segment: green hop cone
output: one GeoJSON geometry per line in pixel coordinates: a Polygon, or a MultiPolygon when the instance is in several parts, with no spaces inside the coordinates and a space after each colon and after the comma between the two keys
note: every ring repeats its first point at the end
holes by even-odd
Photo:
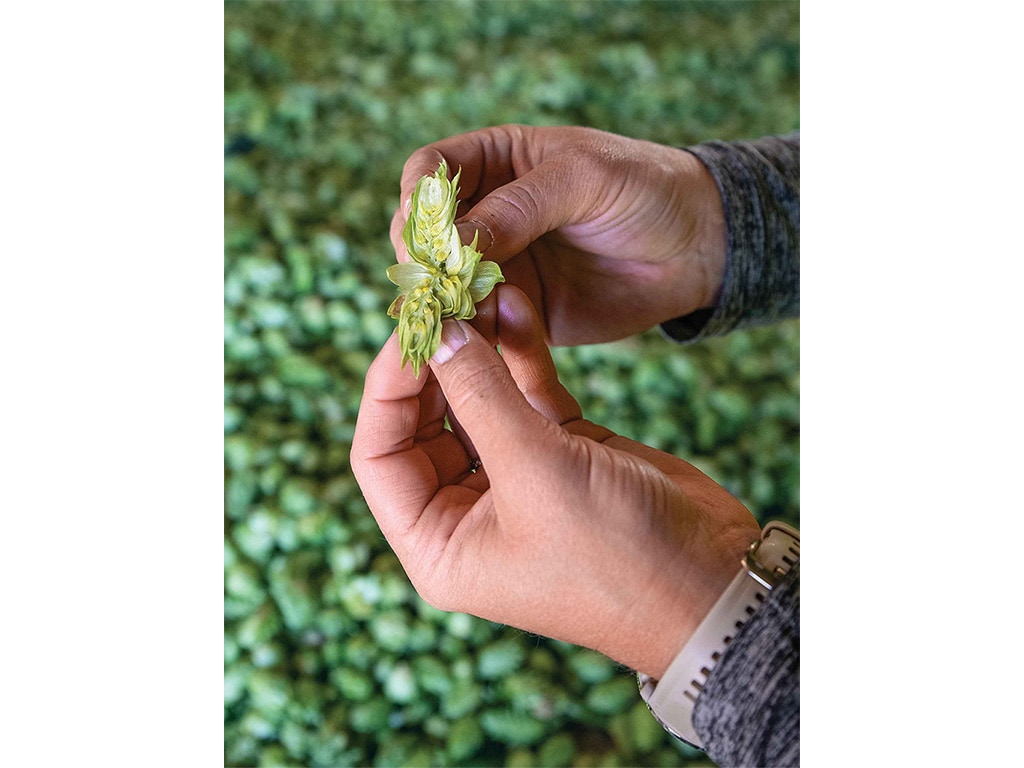
{"type": "Polygon", "coordinates": [[[387,277],[399,287],[399,294],[388,310],[390,316],[398,319],[398,332],[403,366],[410,362],[417,377],[421,368],[435,353],[440,343],[442,320],[446,318],[469,319],[476,315],[475,305],[489,294],[496,284],[505,281],[499,266],[494,261],[481,261],[482,254],[477,250],[478,232],[470,245],[463,245],[454,223],[458,201],[458,181],[462,169],[449,182],[447,164],[443,159],[434,175],[420,178],[412,195],[410,212],[402,237],[412,261],[393,265],[387,269],[387,277]]]}

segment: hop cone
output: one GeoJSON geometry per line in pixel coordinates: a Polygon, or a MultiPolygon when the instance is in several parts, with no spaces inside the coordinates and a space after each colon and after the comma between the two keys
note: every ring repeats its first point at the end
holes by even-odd
{"type": "Polygon", "coordinates": [[[403,365],[411,363],[415,376],[436,351],[440,343],[441,322],[444,318],[469,319],[476,315],[475,304],[487,296],[498,282],[505,280],[496,262],[481,260],[481,253],[477,250],[478,232],[471,245],[462,245],[454,221],[456,214],[459,172],[449,182],[447,164],[443,160],[434,175],[420,178],[412,195],[410,212],[402,237],[412,261],[393,265],[387,269],[387,277],[398,286],[399,294],[388,310],[390,316],[398,319],[398,333],[403,365]]]}

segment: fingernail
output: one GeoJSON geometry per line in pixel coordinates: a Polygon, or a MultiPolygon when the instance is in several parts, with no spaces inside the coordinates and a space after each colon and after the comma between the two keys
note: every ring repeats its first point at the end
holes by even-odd
{"type": "Polygon", "coordinates": [[[462,243],[467,244],[472,244],[474,236],[479,233],[478,238],[477,249],[482,253],[486,252],[493,242],[493,238],[488,228],[482,222],[472,219],[456,224],[462,243]]]}
{"type": "Polygon", "coordinates": [[[467,342],[468,338],[459,321],[450,319],[443,322],[440,345],[432,357],[432,361],[439,364],[444,364],[454,356],[467,342]]]}

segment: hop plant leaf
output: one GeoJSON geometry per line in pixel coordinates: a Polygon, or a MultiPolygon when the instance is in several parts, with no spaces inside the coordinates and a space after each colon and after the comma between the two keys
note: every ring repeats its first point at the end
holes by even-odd
{"type": "Polygon", "coordinates": [[[403,230],[403,240],[412,261],[393,265],[387,269],[387,277],[398,286],[399,294],[387,311],[390,316],[398,319],[398,332],[403,366],[410,362],[417,377],[421,368],[436,352],[440,343],[442,320],[446,318],[469,319],[476,315],[475,305],[489,294],[496,284],[505,280],[496,262],[481,260],[482,254],[477,250],[478,232],[470,245],[463,245],[454,223],[458,201],[460,171],[449,181],[447,164],[443,159],[436,172],[419,180],[412,195],[410,215],[403,230]]]}

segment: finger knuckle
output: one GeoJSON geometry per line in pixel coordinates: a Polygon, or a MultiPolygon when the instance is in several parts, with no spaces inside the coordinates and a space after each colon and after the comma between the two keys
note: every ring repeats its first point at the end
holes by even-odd
{"type": "Polygon", "coordinates": [[[529,179],[523,179],[514,185],[510,185],[495,193],[495,201],[501,205],[503,218],[519,227],[528,228],[539,216],[541,209],[539,202],[543,195],[529,179]]]}

